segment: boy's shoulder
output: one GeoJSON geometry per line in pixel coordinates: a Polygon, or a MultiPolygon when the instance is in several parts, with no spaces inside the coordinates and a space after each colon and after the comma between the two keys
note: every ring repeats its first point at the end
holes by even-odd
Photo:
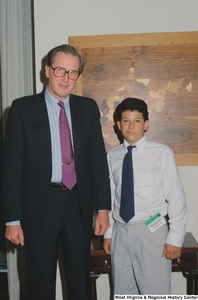
{"type": "Polygon", "coordinates": [[[152,148],[157,150],[160,149],[166,151],[172,151],[170,147],[164,144],[157,142],[146,139],[145,147],[148,148],[152,148]]]}
{"type": "Polygon", "coordinates": [[[161,157],[161,159],[165,158],[166,157],[174,157],[174,153],[172,149],[168,146],[164,144],[157,142],[149,140],[146,139],[146,142],[143,147],[139,150],[139,154],[148,158],[149,157],[161,157]]]}
{"type": "MultiPolygon", "coordinates": [[[[146,139],[146,137],[144,137],[144,140],[139,149],[140,152],[138,153],[143,153],[149,151],[147,150],[151,149],[153,154],[156,153],[164,153],[173,152],[171,148],[164,144],[150,140],[146,139]]],[[[123,155],[123,151],[125,154],[125,146],[122,144],[119,145],[109,150],[108,155],[109,158],[118,157],[120,156],[118,155],[123,155]]],[[[151,153],[150,150],[149,153],[151,153]]],[[[137,146],[138,148],[138,145],[137,146]]]]}
{"type": "Polygon", "coordinates": [[[123,144],[121,144],[115,147],[110,150],[109,149],[108,155],[110,156],[115,154],[115,155],[119,152],[120,152],[124,150],[124,148],[123,144]]]}

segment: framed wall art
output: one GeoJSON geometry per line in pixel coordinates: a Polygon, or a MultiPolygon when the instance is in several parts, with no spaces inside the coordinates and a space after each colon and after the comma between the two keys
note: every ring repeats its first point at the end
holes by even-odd
{"type": "Polygon", "coordinates": [[[76,88],[75,93],[93,98],[98,104],[101,115],[101,122],[104,140],[107,151],[120,143],[115,125],[114,112],[116,106],[127,97],[137,97],[142,99],[148,104],[150,125],[146,134],[147,138],[167,145],[173,149],[178,165],[182,166],[187,165],[198,165],[198,32],[177,32],[173,33],[158,33],[92,36],[83,36],[69,37],[69,44],[75,46],[84,57],[86,62],[83,74],[76,88]]]}

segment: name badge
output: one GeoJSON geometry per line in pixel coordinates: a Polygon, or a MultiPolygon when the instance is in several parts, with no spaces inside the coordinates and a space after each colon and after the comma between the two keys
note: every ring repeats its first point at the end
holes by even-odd
{"type": "Polygon", "coordinates": [[[146,225],[152,233],[156,231],[158,229],[165,224],[166,224],[166,219],[165,221],[164,217],[162,217],[160,213],[157,213],[157,214],[153,216],[145,222],[146,225]]]}

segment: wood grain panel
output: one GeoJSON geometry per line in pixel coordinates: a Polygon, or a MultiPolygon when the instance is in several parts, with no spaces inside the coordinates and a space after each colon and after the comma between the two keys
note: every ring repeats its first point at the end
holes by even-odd
{"type": "Polygon", "coordinates": [[[100,109],[101,115],[101,121],[106,150],[108,151],[120,142],[115,132],[114,111],[117,104],[127,97],[138,97],[142,99],[147,103],[149,110],[150,127],[146,135],[151,140],[163,143],[172,148],[175,154],[178,165],[198,165],[198,32],[179,32],[177,33],[163,33],[116,35],[92,36],[69,37],[69,43],[74,46],[81,52],[85,59],[86,63],[84,72],[75,92],[92,98],[96,100],[100,109]]]}

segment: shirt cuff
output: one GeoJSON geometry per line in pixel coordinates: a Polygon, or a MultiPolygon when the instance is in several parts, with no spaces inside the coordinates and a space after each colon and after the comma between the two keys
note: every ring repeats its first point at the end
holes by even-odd
{"type": "Polygon", "coordinates": [[[6,226],[15,225],[21,225],[20,221],[11,221],[13,222],[8,222],[7,221],[6,226]]]}
{"type": "Polygon", "coordinates": [[[182,235],[182,236],[176,233],[174,233],[170,231],[167,236],[166,241],[167,244],[173,245],[178,247],[182,247],[184,241],[185,235],[182,235]]]}
{"type": "Polygon", "coordinates": [[[110,225],[110,227],[106,232],[104,235],[104,239],[109,238],[111,238],[112,234],[112,228],[110,225]]]}

